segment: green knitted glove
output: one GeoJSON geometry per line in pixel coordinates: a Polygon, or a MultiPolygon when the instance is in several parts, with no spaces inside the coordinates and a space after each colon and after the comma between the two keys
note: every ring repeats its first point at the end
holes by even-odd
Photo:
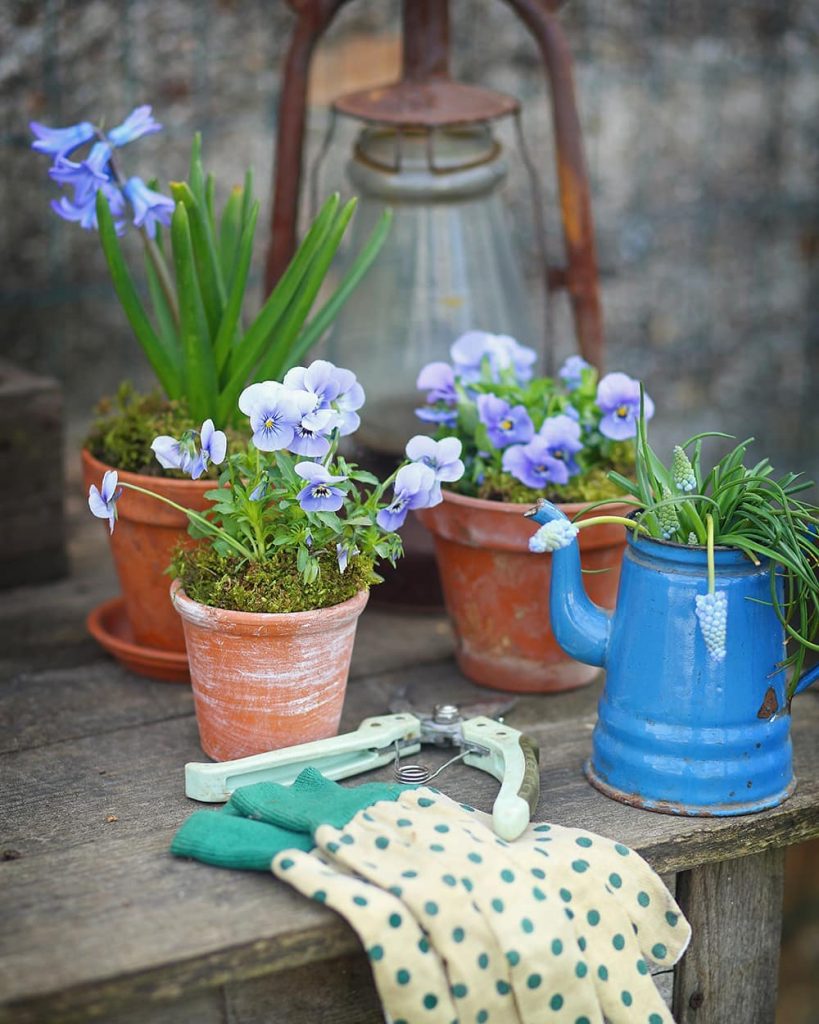
{"type": "Polygon", "coordinates": [[[343,827],[360,811],[379,801],[395,801],[409,788],[398,784],[368,783],[352,787],[345,787],[327,779],[315,768],[309,766],[301,772],[290,787],[267,781],[239,788],[233,793],[227,806],[244,817],[255,819],[295,832],[313,834],[321,824],[330,824],[337,828],[343,827]]]}
{"type": "Polygon", "coordinates": [[[296,849],[306,851],[315,846],[312,837],[306,833],[297,833],[229,813],[201,810],[195,812],[185,821],[172,840],[171,851],[174,856],[194,859],[213,866],[247,870],[270,871],[273,857],[283,850],[296,849]]]}
{"type": "Polygon", "coordinates": [[[324,822],[341,829],[358,812],[378,801],[395,801],[408,787],[392,784],[370,783],[348,789],[326,779],[314,767],[303,769],[291,787],[265,782],[243,787],[236,791],[221,812],[198,810],[182,825],[172,840],[171,853],[176,856],[194,859],[213,866],[249,870],[269,871],[273,857],[282,851],[294,849],[306,851],[314,848],[313,833],[324,822]]]}

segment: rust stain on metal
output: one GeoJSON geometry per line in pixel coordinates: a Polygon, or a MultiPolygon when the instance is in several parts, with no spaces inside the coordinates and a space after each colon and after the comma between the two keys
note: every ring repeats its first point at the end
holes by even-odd
{"type": "Polygon", "coordinates": [[[773,687],[769,687],[765,695],[762,705],[757,713],[757,717],[761,719],[771,719],[778,709],[778,701],[773,687]]]}

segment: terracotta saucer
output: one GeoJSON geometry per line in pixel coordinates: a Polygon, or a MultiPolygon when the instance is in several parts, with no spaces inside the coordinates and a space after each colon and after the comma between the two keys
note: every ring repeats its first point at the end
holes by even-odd
{"type": "Polygon", "coordinates": [[[101,603],[90,612],[86,620],[87,628],[96,641],[110,654],[125,667],[137,674],[159,680],[186,683],[190,681],[187,654],[138,645],[134,640],[132,628],[125,612],[123,598],[117,597],[101,603]]]}

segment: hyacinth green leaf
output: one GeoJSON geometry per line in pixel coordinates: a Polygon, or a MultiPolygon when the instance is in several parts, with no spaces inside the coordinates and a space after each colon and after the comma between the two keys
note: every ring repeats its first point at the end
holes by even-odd
{"type": "Polygon", "coordinates": [[[215,179],[213,174],[209,173],[206,178],[205,195],[205,206],[207,214],[207,220],[211,238],[215,239],[217,231],[217,222],[215,204],[215,179]]]}
{"type": "Polygon", "coordinates": [[[249,168],[246,172],[244,182],[242,196],[241,221],[242,227],[246,225],[249,219],[254,200],[253,191],[253,170],[249,168]]]}
{"type": "Polygon", "coordinates": [[[214,343],[214,354],[218,375],[222,375],[228,365],[229,357],[239,324],[247,280],[252,257],[253,242],[259,209],[259,203],[254,203],[250,217],[243,231],[239,242],[237,263],[232,285],[214,343]]]}
{"type": "Polygon", "coordinates": [[[218,256],[209,223],[207,211],[203,202],[199,202],[187,184],[173,182],[170,186],[172,195],[177,204],[183,204],[187,213],[192,246],[192,253],[211,338],[215,336],[221,323],[226,297],[218,256]]]}
{"type": "Polygon", "coordinates": [[[153,327],[140,299],[124,258],[108,203],[101,189],[97,194],[96,209],[101,243],[115,290],[126,316],[162,387],[170,398],[178,398],[181,394],[181,378],[172,356],[153,327]]]}
{"type": "Polygon", "coordinates": [[[391,210],[385,210],[363,248],[331,297],[302,332],[278,369],[278,375],[298,364],[306,353],[321,337],[334,320],[349,297],[358,285],[371,266],[388,236],[393,216],[391,210]]]}
{"type": "Polygon", "coordinates": [[[262,379],[273,379],[279,376],[282,366],[286,363],[294,341],[311,309],[355,209],[357,201],[351,198],[341,209],[315,259],[309,267],[301,288],[288,309],[284,319],[277,329],[274,344],[269,347],[259,366],[258,373],[262,379]]]}
{"type": "Polygon", "coordinates": [[[336,193],[326,201],[284,273],[269,296],[257,317],[233,351],[230,368],[230,377],[219,398],[218,410],[221,422],[225,422],[231,413],[240,393],[261,357],[265,346],[285,315],[289,305],[300,288],[318,251],[326,244],[339,202],[339,198],[336,193]]]}
{"type": "Polygon", "coordinates": [[[184,203],[177,203],[171,222],[171,237],[180,311],[180,332],[184,357],[186,394],[193,417],[201,419],[212,417],[217,393],[217,377],[206,316],[195,268],[188,214],[184,203]]]}
{"type": "Polygon", "coordinates": [[[237,262],[239,242],[242,234],[242,216],[243,194],[241,188],[237,186],[232,190],[223,210],[219,233],[219,255],[223,278],[229,292],[232,288],[235,267],[237,262]]]}
{"type": "Polygon", "coordinates": [[[204,203],[205,199],[205,189],[204,174],[201,157],[201,152],[202,140],[201,133],[196,132],[192,143],[188,182],[191,190],[196,198],[204,203]]]}

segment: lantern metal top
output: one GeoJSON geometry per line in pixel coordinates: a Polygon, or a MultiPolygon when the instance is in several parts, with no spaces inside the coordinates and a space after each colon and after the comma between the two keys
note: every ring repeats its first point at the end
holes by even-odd
{"type": "Polygon", "coordinates": [[[424,81],[404,79],[398,82],[355,92],[336,99],[332,108],[339,113],[370,123],[378,123],[409,128],[431,129],[490,121],[517,113],[521,107],[518,100],[511,96],[482,87],[469,85],[446,78],[437,78],[424,81]]]}

